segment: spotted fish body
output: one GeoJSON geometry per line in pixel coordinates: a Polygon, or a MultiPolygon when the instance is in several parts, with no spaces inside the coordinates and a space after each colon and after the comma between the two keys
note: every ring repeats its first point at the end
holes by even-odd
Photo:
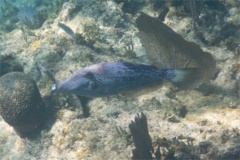
{"type": "Polygon", "coordinates": [[[151,85],[157,83],[161,83],[165,79],[169,80],[173,83],[181,82],[189,75],[188,73],[196,75],[196,69],[177,70],[171,69],[159,69],[153,66],[142,65],[123,62],[112,62],[110,63],[106,63],[96,64],[83,68],[76,72],[73,76],[68,79],[61,82],[53,85],[52,90],[53,91],[69,93],[73,93],[79,95],[87,97],[100,97],[112,95],[132,90],[151,85]]]}

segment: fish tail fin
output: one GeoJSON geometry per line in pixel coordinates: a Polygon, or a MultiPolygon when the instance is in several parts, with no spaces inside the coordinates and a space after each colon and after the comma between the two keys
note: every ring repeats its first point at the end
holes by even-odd
{"type": "Polygon", "coordinates": [[[198,86],[201,80],[202,73],[200,69],[198,68],[183,68],[181,69],[174,69],[170,71],[172,71],[171,74],[168,79],[170,82],[179,88],[184,89],[190,89],[198,86]]]}

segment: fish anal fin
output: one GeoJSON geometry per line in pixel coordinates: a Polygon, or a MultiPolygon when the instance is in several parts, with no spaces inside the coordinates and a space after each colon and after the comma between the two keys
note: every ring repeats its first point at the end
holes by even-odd
{"type": "Polygon", "coordinates": [[[127,97],[134,98],[136,98],[142,95],[158,90],[162,85],[163,82],[158,82],[160,83],[157,83],[143,87],[142,87],[132,90],[122,92],[121,94],[127,97]]]}

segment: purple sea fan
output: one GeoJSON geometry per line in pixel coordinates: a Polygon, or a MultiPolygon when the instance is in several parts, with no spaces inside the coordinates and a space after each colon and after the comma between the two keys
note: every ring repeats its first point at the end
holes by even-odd
{"type": "Polygon", "coordinates": [[[19,8],[18,17],[22,24],[26,25],[28,28],[32,29],[36,29],[40,28],[45,21],[47,17],[47,13],[48,13],[46,9],[45,7],[45,9],[37,10],[38,9],[34,7],[24,6],[26,7],[19,8]]]}
{"type": "Polygon", "coordinates": [[[27,22],[33,24],[34,22],[34,17],[36,13],[36,9],[34,7],[24,6],[26,7],[19,8],[19,11],[18,16],[19,20],[23,22],[27,22]]]}

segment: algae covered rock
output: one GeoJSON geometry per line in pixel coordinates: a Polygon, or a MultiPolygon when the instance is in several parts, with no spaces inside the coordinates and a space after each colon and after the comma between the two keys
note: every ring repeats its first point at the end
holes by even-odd
{"type": "Polygon", "coordinates": [[[24,136],[37,131],[44,121],[45,109],[42,99],[36,84],[35,84],[34,80],[25,74],[20,72],[12,72],[4,75],[0,78],[0,113],[3,119],[10,125],[18,132],[20,136],[24,136]]]}

